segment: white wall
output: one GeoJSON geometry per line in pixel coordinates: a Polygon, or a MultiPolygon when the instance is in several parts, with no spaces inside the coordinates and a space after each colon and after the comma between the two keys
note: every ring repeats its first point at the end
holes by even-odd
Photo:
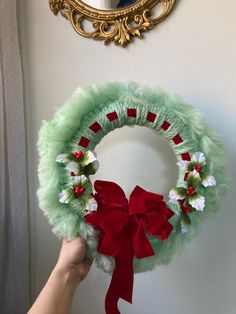
{"type": "MultiPolygon", "coordinates": [[[[234,0],[197,0],[180,0],[173,14],[161,25],[145,35],[143,40],[138,40],[124,49],[112,45],[106,48],[102,43],[80,37],[72,29],[68,22],[61,17],[54,17],[48,7],[47,1],[23,0],[19,3],[20,31],[25,87],[28,147],[28,158],[31,222],[32,268],[32,295],[37,295],[45,282],[56,260],[60,245],[59,241],[52,235],[47,221],[38,207],[36,192],[38,186],[37,173],[38,156],[36,148],[37,138],[42,119],[51,119],[55,111],[72,93],[77,86],[110,81],[123,81],[132,80],[151,86],[160,86],[170,92],[181,95],[187,102],[191,103],[203,113],[211,127],[215,128],[223,136],[231,177],[230,190],[214,220],[205,223],[198,237],[179,253],[168,266],[159,267],[152,272],[136,276],[135,281],[133,306],[120,302],[121,313],[150,314],[162,313],[167,314],[236,314],[236,282],[235,277],[236,255],[235,201],[234,197],[236,190],[236,166],[235,162],[236,146],[236,126],[235,122],[236,110],[236,4],[234,0]]],[[[135,153],[145,150],[150,159],[161,169],[155,173],[160,180],[160,192],[165,191],[175,182],[176,174],[174,165],[169,170],[165,161],[172,166],[175,160],[172,152],[161,140],[150,135],[148,130],[142,129],[138,130],[140,137],[134,134],[133,128],[116,132],[105,139],[98,148],[101,163],[106,162],[101,171],[102,176],[109,178],[107,169],[112,162],[117,167],[112,176],[112,180],[118,180],[129,192],[135,181],[153,190],[155,183],[150,178],[151,170],[146,166],[138,177],[137,170],[142,161],[135,153]],[[126,149],[127,162],[121,155],[120,160],[111,161],[111,156],[126,149]],[[130,169],[127,177],[126,173],[135,155],[136,164],[130,169]],[[115,141],[114,147],[110,145],[111,141],[115,141]]],[[[108,276],[93,268],[88,277],[79,288],[74,301],[72,313],[88,314],[92,313],[103,314],[103,301],[109,281],[108,276]]]]}

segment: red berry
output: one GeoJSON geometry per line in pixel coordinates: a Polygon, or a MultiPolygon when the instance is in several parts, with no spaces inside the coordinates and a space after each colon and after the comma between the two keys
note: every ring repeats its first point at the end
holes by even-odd
{"type": "Polygon", "coordinates": [[[184,204],[185,200],[186,199],[181,199],[183,200],[178,200],[178,201],[182,206],[184,204]]]}
{"type": "Polygon", "coordinates": [[[191,185],[187,191],[187,195],[196,195],[196,192],[192,186],[191,185]]]}
{"type": "Polygon", "coordinates": [[[82,187],[78,186],[74,188],[74,192],[77,197],[78,197],[82,194],[84,193],[85,189],[82,187]]]}
{"type": "Polygon", "coordinates": [[[82,159],[83,155],[83,151],[81,150],[79,151],[73,153],[75,154],[73,154],[76,159],[82,159]]]}
{"type": "Polygon", "coordinates": [[[75,176],[77,175],[73,172],[71,172],[71,176],[75,176]]]}
{"type": "Polygon", "coordinates": [[[191,208],[187,205],[183,205],[182,210],[185,214],[189,213],[191,210],[191,208]]]}
{"type": "Polygon", "coordinates": [[[199,173],[202,169],[202,168],[199,164],[198,166],[194,166],[193,169],[197,171],[199,173]]]}

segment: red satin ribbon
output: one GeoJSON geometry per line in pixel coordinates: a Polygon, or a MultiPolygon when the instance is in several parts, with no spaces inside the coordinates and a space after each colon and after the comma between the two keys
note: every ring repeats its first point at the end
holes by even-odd
{"type": "Polygon", "coordinates": [[[104,181],[96,181],[94,185],[97,194],[93,195],[97,201],[98,207],[97,211],[86,215],[84,219],[88,223],[92,225],[100,231],[100,238],[97,250],[98,252],[115,258],[116,265],[106,297],[105,304],[106,314],[120,314],[117,305],[119,298],[121,298],[132,304],[133,278],[133,257],[134,255],[139,259],[155,255],[152,247],[146,235],[148,234],[163,240],[167,239],[172,230],[172,225],[167,220],[173,216],[173,212],[168,208],[163,200],[163,196],[146,191],[137,185],[130,196],[129,202],[120,186],[112,182],[104,181]]]}

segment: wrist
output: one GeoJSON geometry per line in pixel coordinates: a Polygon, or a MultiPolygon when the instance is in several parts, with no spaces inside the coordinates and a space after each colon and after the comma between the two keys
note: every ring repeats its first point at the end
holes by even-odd
{"type": "Polygon", "coordinates": [[[56,279],[54,280],[60,281],[60,284],[62,284],[66,286],[72,288],[70,289],[75,290],[81,280],[78,277],[75,267],[72,266],[74,265],[68,266],[61,265],[57,263],[52,273],[52,276],[56,279]]]}

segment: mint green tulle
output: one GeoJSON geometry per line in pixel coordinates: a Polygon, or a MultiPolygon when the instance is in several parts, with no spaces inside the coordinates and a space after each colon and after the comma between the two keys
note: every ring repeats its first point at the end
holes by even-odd
{"type": "MultiPolygon", "coordinates": [[[[88,249],[88,255],[94,257],[97,263],[104,271],[111,272],[114,268],[114,258],[104,256],[96,252],[98,240],[98,233],[83,221],[84,213],[82,208],[74,208],[69,204],[60,204],[58,197],[60,190],[66,180],[64,170],[56,161],[57,155],[71,151],[76,148],[82,135],[90,140],[88,149],[93,150],[106,134],[115,129],[127,125],[139,125],[151,128],[155,132],[165,136],[180,161],[182,153],[188,152],[191,154],[202,151],[207,158],[207,166],[211,173],[216,178],[217,186],[204,189],[204,196],[206,200],[206,206],[203,213],[196,213],[191,216],[192,223],[188,234],[182,234],[178,227],[179,221],[179,216],[174,207],[175,214],[171,221],[174,228],[168,240],[164,242],[152,237],[150,239],[156,255],[140,260],[134,259],[134,266],[135,272],[140,272],[150,270],[157,264],[164,264],[169,263],[174,252],[182,247],[184,243],[194,237],[202,220],[212,216],[221,200],[227,186],[226,182],[224,150],[217,134],[208,128],[200,113],[191,106],[184,103],[180,98],[155,89],[141,88],[135,83],[109,83],[102,86],[91,86],[77,89],[72,98],[59,109],[51,121],[44,121],[39,133],[38,148],[40,159],[38,170],[40,185],[38,192],[39,203],[53,228],[53,232],[60,237],[74,238],[79,235],[87,239],[88,249]],[[103,127],[99,132],[95,133],[90,130],[89,126],[96,121],[103,127]],[[106,117],[106,113],[116,111],[119,118],[111,123],[106,117]],[[127,108],[136,108],[138,117],[132,119],[127,116],[127,108]],[[177,134],[181,134],[183,142],[175,146],[172,138],[177,134]],[[157,117],[153,123],[146,120],[148,112],[156,113],[157,117]],[[168,121],[172,126],[165,131],[160,127],[164,121],[168,121]]],[[[184,174],[180,172],[177,184],[181,184],[184,174]]]]}

